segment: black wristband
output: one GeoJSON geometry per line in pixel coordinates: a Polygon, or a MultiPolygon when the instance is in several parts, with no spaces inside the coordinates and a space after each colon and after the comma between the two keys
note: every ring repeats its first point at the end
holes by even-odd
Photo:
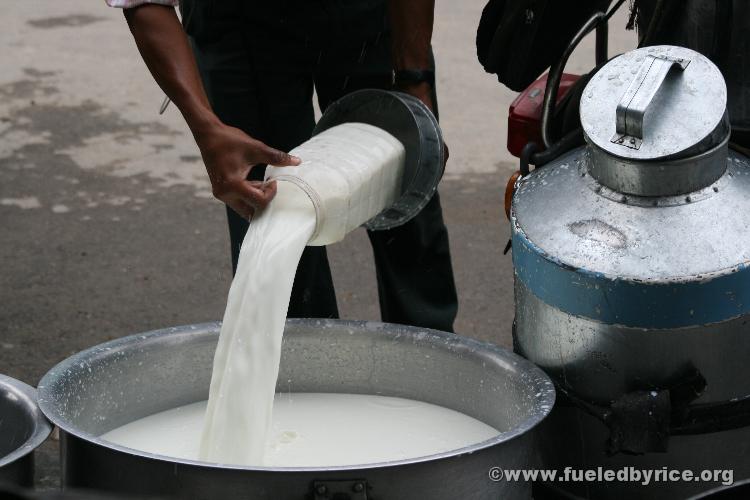
{"type": "Polygon", "coordinates": [[[427,82],[434,89],[435,79],[435,74],[434,70],[428,69],[404,69],[400,70],[396,70],[394,74],[394,82],[397,86],[401,85],[416,84],[427,82]]]}

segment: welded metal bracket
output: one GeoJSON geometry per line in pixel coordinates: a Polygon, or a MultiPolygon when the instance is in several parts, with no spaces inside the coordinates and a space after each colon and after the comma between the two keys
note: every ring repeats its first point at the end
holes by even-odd
{"type": "Polygon", "coordinates": [[[658,56],[648,55],[644,60],[636,75],[623,96],[616,109],[616,132],[610,142],[634,149],[640,149],[644,138],[644,121],[646,113],[655,97],[661,88],[670,72],[674,68],[684,71],[691,62],[687,59],[670,57],[663,55],[658,56]]]}

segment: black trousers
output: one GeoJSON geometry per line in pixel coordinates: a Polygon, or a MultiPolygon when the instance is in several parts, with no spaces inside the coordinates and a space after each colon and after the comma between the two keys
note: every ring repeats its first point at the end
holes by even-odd
{"type": "MultiPolygon", "coordinates": [[[[315,122],[312,99],[314,89],[322,111],[332,102],[350,92],[364,88],[391,88],[390,44],[387,31],[369,39],[348,43],[340,41],[328,46],[317,46],[299,38],[286,37],[278,31],[258,28],[231,30],[211,41],[193,41],[200,71],[213,108],[221,120],[278,149],[288,151],[310,138],[315,122]]],[[[452,331],[457,308],[457,300],[450,256],[447,230],[443,221],[439,195],[435,195],[423,211],[408,223],[392,230],[368,233],[374,254],[381,311],[383,321],[452,331]]],[[[289,307],[288,317],[337,318],[338,312],[332,279],[325,247],[306,247],[298,266],[289,307]]],[[[235,270],[241,244],[248,226],[247,222],[228,208],[233,265],[235,270]]],[[[262,179],[263,169],[257,166],[251,173],[251,178],[262,179]]]]}

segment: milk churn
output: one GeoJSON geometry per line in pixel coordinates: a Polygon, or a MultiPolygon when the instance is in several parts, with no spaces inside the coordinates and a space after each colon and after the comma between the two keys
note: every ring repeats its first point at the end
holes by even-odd
{"type": "Polygon", "coordinates": [[[727,89],[720,71],[701,54],[681,47],[657,46],[638,49],[611,60],[590,81],[581,97],[580,114],[587,144],[536,170],[518,182],[511,213],[516,312],[514,341],[516,350],[552,375],[558,390],[558,403],[544,427],[543,456],[549,468],[618,470],[624,467],[656,471],[646,485],[629,477],[581,482],[559,480],[549,486],[585,498],[683,498],[750,475],[750,159],[728,149],[727,89]],[[675,481],[675,471],[689,470],[701,478],[675,481]]]}

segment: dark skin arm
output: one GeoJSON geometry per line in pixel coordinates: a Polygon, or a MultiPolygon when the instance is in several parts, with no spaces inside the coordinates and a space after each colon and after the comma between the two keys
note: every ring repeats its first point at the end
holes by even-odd
{"type": "MultiPolygon", "coordinates": [[[[434,0],[388,0],[388,14],[392,35],[392,62],[395,70],[406,69],[431,69],[431,43],[434,20],[434,0]]],[[[427,81],[415,84],[402,85],[397,89],[418,98],[433,110],[432,89],[427,81]]],[[[446,162],[449,155],[447,144],[444,144],[446,162]]]]}
{"type": "MultiPolygon", "coordinates": [[[[434,0],[388,0],[388,14],[392,35],[392,58],[394,69],[429,69],[431,65],[430,56],[434,17],[434,0]]],[[[431,88],[427,82],[405,85],[399,89],[420,99],[432,110],[431,88]]]]}
{"type": "Polygon", "coordinates": [[[240,130],[223,124],[212,110],[201,81],[191,47],[173,8],[154,4],[147,4],[124,11],[126,19],[141,54],[152,75],[161,88],[180,110],[192,133],[201,152],[211,183],[214,196],[228,205],[243,217],[248,218],[258,209],[265,207],[276,194],[276,184],[247,180],[247,176],[252,167],[261,163],[282,166],[298,165],[300,160],[250,137],[240,130]]]}

